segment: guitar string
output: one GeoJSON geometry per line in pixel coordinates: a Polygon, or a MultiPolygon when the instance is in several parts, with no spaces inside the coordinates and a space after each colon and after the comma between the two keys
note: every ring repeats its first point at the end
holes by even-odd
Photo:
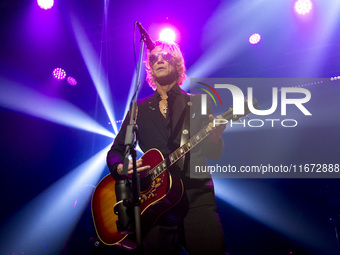
{"type": "MultiPolygon", "coordinates": [[[[188,152],[200,142],[208,136],[210,134],[206,130],[209,124],[208,125],[197,133],[191,138],[182,146],[177,149],[172,153],[170,154],[168,158],[162,161],[153,168],[149,170],[147,174],[144,176],[146,177],[150,175],[152,175],[155,173],[152,173],[155,168],[162,165],[163,161],[164,162],[166,163],[167,159],[172,155],[176,155],[176,158],[172,163],[170,159],[170,163],[171,163],[168,167],[167,164],[165,169],[163,167],[162,171],[153,177],[151,178],[154,178],[158,176],[166,169],[175,163],[188,152]],[[187,151],[184,150],[184,153],[180,153],[180,156],[178,156],[176,152],[178,151],[185,146],[187,145],[190,144],[190,145],[191,146],[187,147],[187,151]],[[192,143],[192,139],[197,137],[198,135],[199,137],[200,138],[196,140],[195,143],[196,144],[192,143]],[[201,134],[204,133],[203,135],[201,134]]],[[[232,115],[228,117],[231,118],[233,117],[232,112],[231,114],[232,109],[229,109],[229,110],[221,115],[221,116],[226,118],[228,115],[232,115]]]]}

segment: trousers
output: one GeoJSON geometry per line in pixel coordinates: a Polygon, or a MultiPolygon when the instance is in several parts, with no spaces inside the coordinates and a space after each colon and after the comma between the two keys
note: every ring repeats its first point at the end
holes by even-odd
{"type": "Polygon", "coordinates": [[[211,254],[216,255],[225,254],[224,239],[223,231],[217,211],[216,206],[212,205],[206,205],[188,209],[183,219],[181,219],[179,223],[173,224],[161,221],[156,223],[156,225],[149,231],[144,240],[144,254],[151,255],[177,255],[181,254],[182,247],[186,250],[189,255],[196,255],[211,254]]]}

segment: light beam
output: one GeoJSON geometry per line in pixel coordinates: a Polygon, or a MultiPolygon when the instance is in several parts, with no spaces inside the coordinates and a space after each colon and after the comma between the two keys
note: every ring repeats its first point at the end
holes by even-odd
{"type": "Polygon", "coordinates": [[[86,65],[100,98],[106,111],[116,135],[118,131],[114,115],[114,111],[111,96],[111,92],[109,87],[109,83],[107,75],[103,70],[102,64],[100,63],[101,59],[96,53],[88,39],[86,34],[79,22],[76,18],[72,16],[71,19],[71,23],[77,44],[78,47],[86,65]]]}
{"type": "MultiPolygon", "coordinates": [[[[83,203],[77,203],[77,207],[75,210],[75,199],[79,199],[80,192],[82,192],[84,186],[88,185],[95,186],[104,171],[106,154],[111,144],[100,151],[54,184],[20,210],[6,225],[1,231],[7,232],[0,235],[5,236],[7,241],[3,242],[5,247],[1,247],[6,252],[2,254],[12,254],[13,251],[19,249],[28,254],[33,253],[38,249],[45,246],[49,248],[41,254],[60,254],[60,250],[75,226],[88,202],[83,203]]],[[[83,200],[88,201],[92,194],[87,193],[80,198],[83,200]]]]}
{"type": "Polygon", "coordinates": [[[247,180],[243,179],[242,181],[223,179],[214,179],[216,196],[255,219],[267,226],[288,236],[304,243],[311,248],[322,249],[325,243],[330,243],[326,236],[321,234],[318,228],[319,226],[308,223],[308,218],[301,217],[301,213],[294,204],[294,201],[290,200],[279,191],[261,183],[253,180],[247,180]]]}
{"type": "Polygon", "coordinates": [[[83,130],[114,138],[114,135],[95,121],[88,115],[75,106],[63,100],[55,98],[50,98],[27,87],[22,86],[13,82],[0,78],[0,106],[27,114],[59,124],[83,130]]]}

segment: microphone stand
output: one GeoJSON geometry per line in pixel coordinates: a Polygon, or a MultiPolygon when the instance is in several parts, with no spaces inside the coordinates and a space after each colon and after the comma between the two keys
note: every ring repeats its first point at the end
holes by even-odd
{"type": "Polygon", "coordinates": [[[137,171],[136,159],[137,155],[136,150],[136,135],[137,127],[136,123],[137,99],[139,91],[140,77],[144,45],[146,38],[142,33],[141,37],[140,54],[137,66],[137,73],[136,78],[135,91],[134,96],[131,102],[130,109],[130,121],[126,131],[125,142],[126,149],[125,152],[125,156],[123,166],[123,170],[122,174],[126,176],[128,175],[129,155],[131,155],[133,162],[132,186],[132,201],[124,201],[127,205],[127,207],[133,207],[135,228],[136,240],[138,252],[139,254],[143,254],[141,223],[140,210],[140,181],[139,174],[137,171]]]}

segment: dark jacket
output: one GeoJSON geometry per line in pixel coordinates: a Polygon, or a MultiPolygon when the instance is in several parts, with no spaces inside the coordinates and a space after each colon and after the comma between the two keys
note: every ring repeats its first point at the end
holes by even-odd
{"type": "MultiPolygon", "coordinates": [[[[189,95],[176,85],[168,92],[169,114],[169,119],[165,119],[159,111],[159,105],[160,97],[157,91],[151,96],[138,101],[137,125],[138,127],[137,136],[139,147],[145,152],[153,148],[157,149],[166,157],[180,146],[184,118],[190,118],[190,123],[189,136],[191,137],[209,123],[209,114],[212,112],[210,104],[208,104],[208,115],[201,115],[201,95],[189,95]]],[[[215,203],[211,177],[201,174],[195,175],[195,165],[204,166],[206,158],[215,159],[219,158],[221,154],[223,145],[222,138],[216,145],[207,138],[190,151],[190,155],[186,156],[185,163],[175,165],[169,171],[177,172],[181,177],[183,181],[185,190],[188,196],[189,202],[192,206],[199,206],[200,204],[215,203]]],[[[121,178],[116,171],[117,165],[123,162],[125,148],[124,143],[126,130],[129,120],[129,113],[124,121],[118,134],[107,156],[107,163],[111,173],[116,180],[121,178]]]]}

